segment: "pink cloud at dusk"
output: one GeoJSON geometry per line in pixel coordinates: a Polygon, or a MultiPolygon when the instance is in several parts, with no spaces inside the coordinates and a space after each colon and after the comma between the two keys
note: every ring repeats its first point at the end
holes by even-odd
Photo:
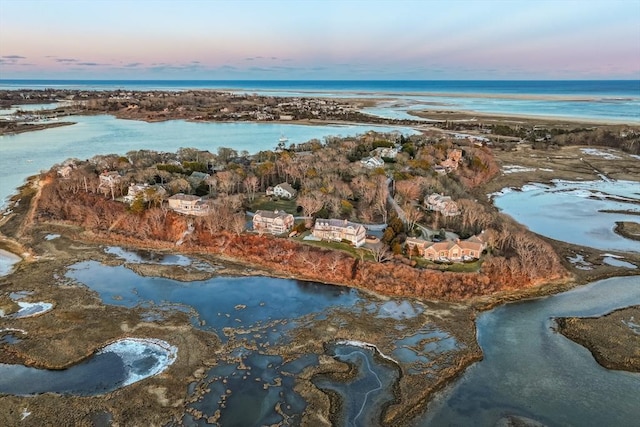
{"type": "Polygon", "coordinates": [[[83,2],[66,1],[2,0],[0,4],[0,78],[97,78],[266,79],[283,78],[358,79],[395,78],[399,79],[558,78],[640,78],[640,0],[602,1],[430,1],[237,1],[131,2],[118,0],[83,2]]]}

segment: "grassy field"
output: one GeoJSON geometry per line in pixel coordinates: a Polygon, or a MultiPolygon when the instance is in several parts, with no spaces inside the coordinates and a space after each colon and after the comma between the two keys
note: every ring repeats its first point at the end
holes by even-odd
{"type": "Polygon", "coordinates": [[[442,270],[440,271],[461,272],[475,272],[479,271],[482,263],[481,259],[472,262],[458,263],[447,264],[443,263],[436,263],[425,259],[420,257],[415,257],[411,258],[416,262],[416,267],[424,268],[442,270]]]}
{"type": "Polygon", "coordinates": [[[277,198],[273,198],[270,196],[259,196],[250,204],[250,211],[255,212],[258,210],[266,210],[268,211],[283,210],[288,213],[296,215],[297,204],[295,199],[291,200],[277,198]]]}
{"type": "Polygon", "coordinates": [[[345,252],[352,256],[356,258],[360,258],[361,256],[366,260],[373,260],[373,258],[370,251],[366,249],[362,248],[356,248],[350,244],[346,243],[338,242],[306,240],[302,238],[310,234],[310,232],[306,232],[292,239],[296,240],[304,244],[318,247],[327,249],[340,251],[345,252]]]}

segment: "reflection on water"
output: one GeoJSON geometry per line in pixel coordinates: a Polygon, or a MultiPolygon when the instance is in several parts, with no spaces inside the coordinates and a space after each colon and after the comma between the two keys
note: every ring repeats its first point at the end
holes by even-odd
{"type": "Polygon", "coordinates": [[[349,306],[355,303],[359,298],[357,291],[342,287],[307,282],[259,277],[245,278],[219,277],[204,281],[180,282],[164,278],[152,277],[142,277],[123,266],[105,266],[93,260],[76,264],[70,268],[68,276],[84,284],[99,293],[105,303],[130,307],[141,305],[148,306],[160,306],[164,304],[180,305],[194,309],[197,317],[195,323],[215,332],[224,340],[226,328],[245,328],[275,321],[292,319],[312,313],[318,313],[337,305],[349,306]]]}
{"type": "Polygon", "coordinates": [[[155,123],[131,120],[120,120],[110,116],[75,116],[64,119],[78,124],[22,134],[0,136],[2,143],[2,155],[0,159],[0,207],[25,179],[69,158],[87,159],[99,154],[123,154],[133,150],[147,149],[152,150],[174,152],[181,147],[191,147],[215,152],[220,146],[232,148],[239,152],[245,150],[251,153],[275,148],[281,135],[286,135],[291,143],[300,143],[315,139],[322,140],[327,136],[352,136],[372,130],[387,132],[398,130],[406,134],[417,133],[413,129],[407,128],[364,125],[343,125],[311,126],[274,123],[197,123],[178,120],[155,123]]]}
{"type": "Polygon", "coordinates": [[[328,353],[338,360],[355,366],[356,370],[355,377],[343,382],[334,381],[322,376],[316,378],[313,383],[321,389],[332,390],[340,395],[344,403],[342,409],[342,419],[346,420],[346,426],[369,426],[378,424],[382,410],[383,404],[393,399],[393,384],[398,379],[399,371],[396,365],[381,363],[375,360],[375,349],[369,346],[348,344],[349,343],[335,343],[328,346],[328,353]]]}
{"type": "MultiPolygon", "coordinates": [[[[298,425],[307,403],[294,391],[295,377],[305,367],[317,364],[317,356],[309,355],[285,364],[280,356],[270,355],[240,349],[235,353],[236,359],[226,362],[222,362],[210,369],[205,379],[198,384],[198,388],[210,390],[189,407],[205,414],[214,414],[220,410],[219,425],[276,425],[285,419],[292,425],[298,425]]],[[[187,415],[184,421],[185,426],[200,426],[209,425],[206,419],[187,415]]]]}
{"type": "Polygon", "coordinates": [[[421,373],[425,375],[435,377],[440,369],[451,364],[455,358],[454,350],[458,349],[459,344],[456,339],[432,325],[425,325],[422,329],[415,334],[396,341],[397,349],[391,354],[395,359],[405,364],[407,372],[415,374],[421,373]]]}
{"type": "Polygon", "coordinates": [[[171,254],[166,254],[145,250],[135,250],[131,251],[118,247],[110,246],[105,248],[105,253],[110,254],[122,259],[126,262],[133,263],[148,263],[166,265],[171,265],[186,266],[191,265],[192,261],[190,258],[183,255],[171,254]]]}
{"type": "Polygon", "coordinates": [[[617,267],[620,267],[632,269],[636,269],[637,267],[636,265],[629,262],[624,261],[614,257],[607,256],[603,258],[603,262],[606,264],[617,267]]]}
{"type": "Polygon", "coordinates": [[[461,426],[494,425],[504,414],[513,414],[535,419],[547,425],[569,425],[592,426],[614,425],[635,426],[640,418],[638,395],[640,388],[640,374],[607,370],[598,365],[588,350],[553,331],[553,317],[598,316],[618,308],[640,303],[640,282],[636,276],[603,280],[551,297],[504,305],[480,315],[477,321],[478,339],[484,353],[484,359],[467,370],[460,381],[441,394],[430,406],[426,416],[415,425],[457,425],[461,426]]]}
{"type": "Polygon", "coordinates": [[[21,365],[0,364],[0,393],[19,395],[32,395],[50,392],[71,395],[89,396],[103,394],[131,384],[161,372],[175,361],[177,349],[160,340],[138,339],[129,338],[117,341],[105,347],[84,361],[65,370],[49,370],[26,367],[21,365]]]}
{"type": "Polygon", "coordinates": [[[601,181],[579,182],[556,181],[553,186],[535,184],[523,187],[523,191],[510,191],[496,197],[493,204],[535,232],[557,240],[604,250],[611,250],[640,252],[640,242],[624,238],[613,231],[616,221],[637,221],[637,215],[617,213],[606,213],[602,210],[630,210],[636,212],[640,211],[640,182],[624,181],[601,181]]]}
{"type": "MultiPolygon", "coordinates": [[[[93,260],[72,265],[66,275],[98,292],[105,303],[130,307],[139,306],[147,308],[143,317],[150,321],[157,310],[181,308],[193,314],[195,326],[216,333],[222,341],[223,349],[217,353],[215,364],[206,373],[204,379],[187,387],[191,402],[185,418],[185,425],[203,425],[214,416],[224,425],[268,425],[280,422],[298,423],[307,403],[294,391],[295,377],[306,368],[317,365],[319,355],[302,353],[287,361],[277,355],[278,347],[305,344],[292,341],[297,330],[311,328],[321,322],[324,326],[342,324],[352,317],[370,316],[371,320],[388,326],[391,331],[410,327],[415,334],[404,338],[397,344],[413,351],[409,354],[399,353],[398,357],[406,367],[412,367],[411,374],[430,363],[436,367],[446,362],[457,344],[455,340],[431,324],[415,323],[416,318],[423,313],[424,307],[411,300],[381,300],[353,289],[310,282],[259,277],[232,278],[219,277],[203,281],[182,282],[156,277],[141,277],[124,266],[106,266],[93,260]]],[[[360,348],[350,356],[342,350],[353,345],[336,343],[329,352],[333,357],[358,364],[364,379],[346,384],[348,391],[324,378],[322,387],[334,389],[344,395],[344,408],[353,408],[352,419],[362,410],[361,420],[367,420],[366,425],[378,416],[384,403],[392,399],[391,384],[399,377],[396,363],[383,363],[367,348],[360,348]],[[374,393],[369,386],[376,374],[384,386],[374,393]],[[362,396],[369,391],[369,397],[363,401],[362,396]]]]}
{"type": "Polygon", "coordinates": [[[4,250],[0,249],[0,277],[7,275],[12,271],[14,265],[22,259],[20,257],[9,252],[4,250]]]}
{"type": "MultiPolygon", "coordinates": [[[[402,329],[425,309],[421,305],[405,300],[382,301],[352,289],[314,283],[260,277],[220,278],[186,283],[155,277],[142,277],[123,266],[105,266],[93,260],[72,265],[67,275],[97,291],[106,304],[147,307],[144,317],[151,320],[158,309],[174,309],[178,307],[193,313],[195,326],[217,333],[222,341],[222,349],[202,380],[188,387],[189,402],[185,425],[202,425],[215,416],[224,425],[265,425],[283,422],[298,423],[307,403],[294,390],[295,378],[304,368],[317,365],[319,355],[303,354],[286,361],[277,352],[279,346],[294,344],[291,332],[318,324],[344,323],[343,311],[353,316],[370,316],[371,321],[383,322],[399,333],[389,363],[375,357],[372,349],[338,341],[328,347],[328,354],[355,366],[356,377],[343,382],[316,376],[315,384],[344,397],[344,416],[354,425],[371,425],[385,404],[393,398],[390,392],[397,375],[396,361],[405,375],[433,376],[438,368],[451,365],[454,352],[461,344],[429,322],[413,325],[411,331],[402,329]]],[[[486,359],[467,370],[462,379],[438,397],[417,425],[492,425],[506,414],[522,416],[549,424],[602,425],[620,413],[624,424],[640,417],[635,391],[640,388],[640,375],[602,369],[587,350],[554,332],[552,318],[559,316],[595,316],[629,304],[640,304],[640,287],[636,277],[610,279],[547,298],[506,305],[480,315],[477,322],[478,338],[486,359]]],[[[125,382],[124,375],[117,373],[117,363],[115,370],[121,384],[125,382]]]]}

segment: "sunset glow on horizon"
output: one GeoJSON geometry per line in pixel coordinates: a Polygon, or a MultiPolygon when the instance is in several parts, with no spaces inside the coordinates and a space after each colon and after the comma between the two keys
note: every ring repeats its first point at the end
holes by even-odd
{"type": "Polygon", "coordinates": [[[369,1],[120,1],[1,0],[0,5],[0,79],[386,79],[640,79],[640,0],[604,1],[369,1]]]}

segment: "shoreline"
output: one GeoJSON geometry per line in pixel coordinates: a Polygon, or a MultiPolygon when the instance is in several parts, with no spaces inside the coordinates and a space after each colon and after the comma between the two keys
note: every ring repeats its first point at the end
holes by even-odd
{"type": "Polygon", "coordinates": [[[70,122],[63,121],[57,122],[40,124],[36,124],[26,123],[20,124],[13,128],[5,127],[0,127],[0,136],[10,136],[19,134],[23,133],[39,131],[49,129],[66,126],[73,125],[77,122],[70,122]]]}
{"type": "Polygon", "coordinates": [[[633,305],[623,308],[617,309],[598,317],[560,317],[555,319],[558,331],[568,339],[586,348],[592,355],[599,365],[607,369],[640,373],[640,326],[635,318],[640,318],[640,306],[633,305]]]}
{"type": "MultiPolygon", "coordinates": [[[[470,301],[464,305],[474,310],[485,311],[505,303],[521,301],[525,299],[534,299],[561,292],[581,285],[580,280],[569,283],[559,284],[547,284],[533,289],[529,289],[520,294],[514,293],[509,293],[498,298],[492,298],[488,301],[470,301]]],[[[478,354],[470,354],[459,360],[457,365],[448,368],[446,372],[441,375],[436,383],[422,394],[421,400],[413,405],[414,411],[418,412],[431,401],[433,394],[451,384],[464,373],[467,368],[483,358],[482,352],[478,354]]],[[[256,271],[252,266],[245,263],[237,263],[237,269],[246,272],[241,276],[264,275],[271,277],[280,277],[288,279],[298,279],[290,276],[280,276],[269,271],[256,271]]],[[[95,242],[85,242],[75,239],[70,240],[80,247],[102,247],[106,242],[101,243],[95,242]]],[[[35,365],[44,368],[59,368],[77,363],[73,361],[65,365],[44,363],[41,358],[35,365]]],[[[199,255],[195,253],[170,250],[171,251],[160,251],[160,253],[176,253],[185,254],[189,256],[199,255]]],[[[133,310],[119,307],[108,307],[107,312],[114,310],[127,312],[133,310]]],[[[409,413],[405,413],[404,418],[393,418],[397,423],[401,419],[410,420],[409,413]]],[[[88,350],[85,354],[80,356],[77,360],[81,360],[94,350],[88,350]]],[[[205,254],[207,259],[220,259],[220,257],[205,254]]],[[[39,233],[49,232],[50,226],[45,226],[39,233]]],[[[59,227],[52,230],[58,233],[65,234],[59,227]]],[[[143,339],[146,336],[137,334],[130,334],[126,336],[138,336],[143,339]]],[[[231,271],[231,276],[238,277],[238,272],[231,271]]],[[[136,249],[137,247],[123,246],[128,249],[136,249]]],[[[76,258],[62,262],[67,264],[76,258]]],[[[227,276],[227,272],[220,272],[222,276],[227,276]]],[[[106,254],[102,256],[105,260],[109,258],[106,254]]],[[[153,275],[160,277],[173,277],[160,275],[153,275]]],[[[117,263],[125,263],[124,259],[117,263]]],[[[475,335],[475,321],[473,321],[474,329],[475,335]]],[[[154,248],[142,247],[149,250],[154,248]]],[[[117,339],[119,335],[110,339],[117,339]]],[[[90,255],[88,259],[94,259],[90,255]]],[[[112,392],[115,393],[124,394],[120,392],[112,392]]],[[[361,292],[368,292],[366,289],[361,292]]],[[[96,345],[97,349],[101,345],[96,345]]],[[[155,332],[152,336],[156,337],[155,332]]]]}
{"type": "MultiPolygon", "coordinates": [[[[557,282],[541,283],[531,287],[517,291],[505,291],[498,294],[468,299],[451,303],[463,305],[471,312],[478,310],[482,311],[487,310],[499,305],[510,302],[541,297],[546,295],[555,294],[591,281],[596,280],[593,277],[603,278],[622,274],[620,272],[626,270],[610,268],[609,269],[583,275],[577,276],[557,282]]],[[[250,262],[239,259],[228,258],[227,261],[234,262],[238,267],[238,271],[242,270],[246,271],[250,270],[257,275],[267,275],[270,277],[276,277],[318,282],[317,280],[301,277],[295,277],[294,275],[282,273],[279,276],[278,273],[263,266],[252,265],[250,262]]],[[[442,376],[438,385],[428,392],[424,399],[425,404],[430,401],[434,391],[443,387],[452,382],[460,375],[476,360],[471,357],[460,362],[457,366],[453,366],[447,375],[442,376]]],[[[86,247],[99,248],[101,244],[107,244],[106,240],[101,242],[100,237],[95,240],[85,238],[90,236],[81,234],[80,227],[66,226],[68,231],[73,231],[70,236],[65,236],[73,247],[86,247]],[[79,235],[73,236],[74,232],[79,235]]],[[[82,259],[78,253],[71,254],[58,249],[55,242],[48,246],[39,241],[38,245],[46,246],[52,248],[57,248],[43,252],[43,258],[50,257],[54,259],[64,253],[66,258],[60,261],[60,265],[71,263],[78,258],[82,259]]],[[[26,231],[21,238],[33,239],[34,225],[19,229],[26,231]]],[[[199,253],[197,251],[185,250],[178,250],[175,247],[168,249],[169,253],[175,253],[191,255],[199,253]]],[[[47,223],[38,225],[40,234],[46,230],[57,230],[54,224],[47,223]]],[[[363,292],[376,292],[356,286],[352,286],[343,284],[337,284],[341,286],[354,287],[363,292]]],[[[20,270],[27,266],[29,261],[22,261],[19,266],[20,270]]],[[[15,214],[18,215],[24,215],[21,221],[27,221],[27,212],[15,214]]],[[[115,310],[107,309],[106,314],[112,311],[120,313],[127,310],[115,310]]],[[[128,318],[124,323],[128,326],[133,321],[128,318]]],[[[0,283],[5,283],[9,281],[0,277],[0,283]]],[[[206,254],[214,259],[220,255],[206,254]]],[[[435,301],[434,303],[449,304],[439,301],[435,301]]],[[[131,245],[131,247],[144,247],[140,246],[131,245]]],[[[34,201],[30,199],[29,206],[34,201]]],[[[114,245],[120,246],[117,241],[114,245]]],[[[120,327],[122,323],[114,326],[120,327]]],[[[554,244],[554,250],[558,249],[554,244]]],[[[158,248],[150,248],[154,251],[158,248]]],[[[88,255],[82,254],[82,258],[88,255]]],[[[636,274],[638,273],[628,272],[630,274],[636,274]]],[[[17,286],[17,284],[11,284],[11,286],[17,286]]],[[[118,393],[121,396],[126,393],[118,393]]],[[[415,406],[415,410],[418,410],[418,406],[415,406]]],[[[126,313],[119,315],[126,316],[126,313]]],[[[172,120],[172,118],[167,118],[167,120],[172,120]]],[[[475,333],[475,323],[472,322],[474,326],[475,333]]],[[[51,401],[56,402],[56,398],[51,401]]],[[[130,394],[133,392],[129,391],[127,393],[130,394]]],[[[24,205],[21,209],[25,209],[24,205]]]]}
{"type": "Polygon", "coordinates": [[[557,116],[513,113],[494,113],[471,110],[426,109],[424,110],[409,110],[408,114],[430,120],[468,122],[485,122],[528,124],[567,125],[602,126],[640,126],[640,118],[635,121],[620,119],[590,118],[586,117],[566,116],[557,116]]]}

